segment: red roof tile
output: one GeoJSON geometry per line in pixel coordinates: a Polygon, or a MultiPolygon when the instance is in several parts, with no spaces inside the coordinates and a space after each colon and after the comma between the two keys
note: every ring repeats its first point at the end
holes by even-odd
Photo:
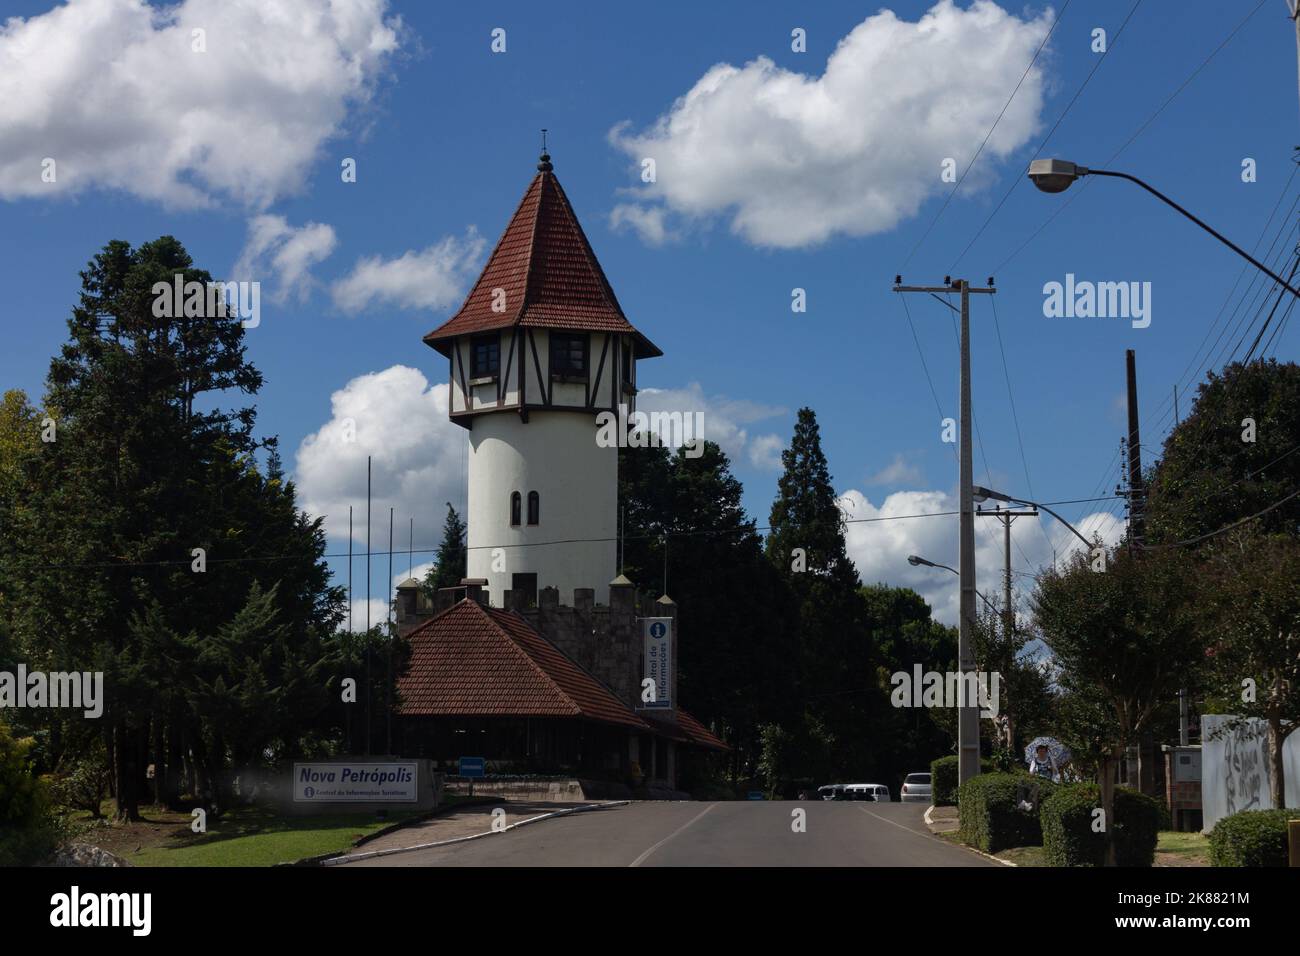
{"type": "Polygon", "coordinates": [[[575,717],[645,729],[650,728],[613,693],[536,632],[517,613],[483,607],[472,600],[463,600],[419,627],[407,637],[411,644],[410,666],[398,682],[403,716],[476,715],[575,717]]]}
{"type": "Polygon", "coordinates": [[[633,334],[639,357],[654,357],[663,353],[628,322],[563,190],[545,158],[464,304],[447,322],[424,337],[425,342],[445,355],[449,353],[451,338],[517,325],[633,334]],[[495,289],[505,290],[505,311],[493,311],[495,289]]]}
{"type": "Polygon", "coordinates": [[[678,709],[677,714],[677,724],[691,743],[710,749],[728,751],[732,748],[711,732],[692,715],[684,710],[678,709]]]}

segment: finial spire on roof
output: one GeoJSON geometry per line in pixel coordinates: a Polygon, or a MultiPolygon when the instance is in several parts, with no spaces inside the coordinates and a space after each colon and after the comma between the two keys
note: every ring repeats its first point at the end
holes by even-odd
{"type": "Polygon", "coordinates": [[[542,150],[537,168],[540,172],[549,172],[553,169],[547,149],[546,139],[547,129],[543,128],[541,131],[542,135],[542,150]]]}

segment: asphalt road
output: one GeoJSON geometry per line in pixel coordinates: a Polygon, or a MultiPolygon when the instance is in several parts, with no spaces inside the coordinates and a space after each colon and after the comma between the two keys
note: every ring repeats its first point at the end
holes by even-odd
{"type": "MultiPolygon", "coordinates": [[[[340,866],[343,870],[366,866],[897,866],[998,866],[1002,865],[934,837],[923,824],[924,803],[814,802],[641,802],[583,812],[541,821],[503,833],[453,845],[399,853],[340,866]],[[793,831],[794,810],[806,810],[804,832],[793,831]]],[[[485,812],[485,830],[491,821],[485,812]]]]}

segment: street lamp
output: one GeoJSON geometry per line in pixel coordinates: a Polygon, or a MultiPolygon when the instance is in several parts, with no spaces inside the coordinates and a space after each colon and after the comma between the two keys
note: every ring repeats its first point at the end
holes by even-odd
{"type": "MultiPolygon", "coordinates": [[[[952,567],[934,562],[917,555],[909,555],[907,561],[913,566],[923,566],[944,569],[960,576],[958,571],[952,567]]],[[[976,594],[981,598],[992,613],[997,614],[998,612],[997,608],[977,589],[976,594]]]]}
{"type": "Polygon", "coordinates": [[[1088,168],[1074,163],[1058,159],[1034,159],[1030,164],[1027,175],[1039,190],[1052,194],[1063,192],[1078,179],[1086,175],[1104,176],[1128,180],[1144,189],[1199,226],[1271,278],[1294,296],[1300,299],[1300,291],[1234,243],[1177,203],[1137,177],[1122,172],[1088,168]]]}
{"type": "Polygon", "coordinates": [[[972,491],[973,498],[979,502],[990,500],[1024,505],[1040,509],[1046,512],[1067,528],[1084,543],[1090,553],[1095,543],[1086,538],[1072,525],[1050,508],[1040,503],[1025,499],[1011,496],[979,486],[973,486],[972,491]]]}
{"type": "Polygon", "coordinates": [[[913,566],[925,566],[945,569],[955,574],[960,573],[948,566],[930,561],[917,555],[909,555],[907,562],[913,566]]]}

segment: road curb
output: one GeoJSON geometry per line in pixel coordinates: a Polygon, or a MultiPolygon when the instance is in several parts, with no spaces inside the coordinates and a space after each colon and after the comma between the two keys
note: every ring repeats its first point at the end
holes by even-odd
{"type": "Polygon", "coordinates": [[[467,842],[504,833],[519,827],[557,817],[576,813],[620,806],[630,804],[631,800],[619,800],[567,808],[527,818],[504,827],[462,837],[404,847],[373,851],[357,854],[337,854],[319,861],[319,866],[337,866],[374,858],[467,842]]]}

